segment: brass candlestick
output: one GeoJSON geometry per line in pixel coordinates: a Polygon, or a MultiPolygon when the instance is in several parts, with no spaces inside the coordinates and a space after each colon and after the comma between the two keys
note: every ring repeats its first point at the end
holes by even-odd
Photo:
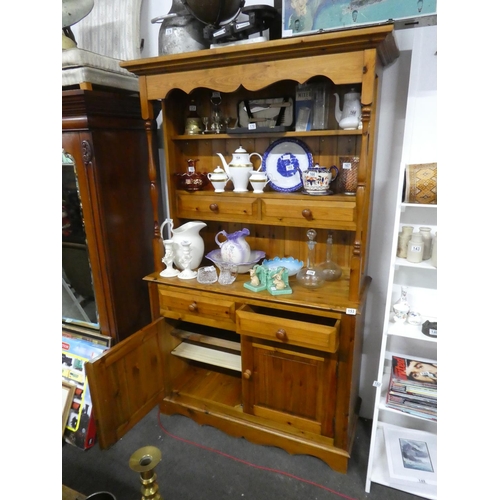
{"type": "Polygon", "coordinates": [[[157,476],[154,469],[161,459],[161,453],[158,448],[151,446],[147,446],[139,449],[133,453],[129,460],[129,467],[136,472],[140,472],[142,486],[141,491],[142,495],[141,500],[162,500],[157,482],[156,483],[157,476]]]}

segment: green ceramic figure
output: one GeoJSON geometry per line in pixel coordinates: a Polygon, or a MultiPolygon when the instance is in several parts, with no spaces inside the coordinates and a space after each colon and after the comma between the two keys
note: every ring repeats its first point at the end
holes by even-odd
{"type": "Polygon", "coordinates": [[[279,268],[271,269],[267,270],[267,289],[269,293],[273,295],[290,294],[292,293],[292,289],[290,287],[288,283],[288,269],[284,267],[277,267],[279,268]]]}
{"type": "Polygon", "coordinates": [[[251,278],[249,282],[245,282],[243,286],[248,289],[255,292],[259,292],[267,289],[267,271],[263,266],[259,265],[255,265],[250,271],[250,278],[251,278]]]}

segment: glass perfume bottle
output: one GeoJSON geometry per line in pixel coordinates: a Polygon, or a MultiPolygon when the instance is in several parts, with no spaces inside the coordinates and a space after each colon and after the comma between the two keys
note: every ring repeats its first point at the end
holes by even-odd
{"type": "Polygon", "coordinates": [[[307,243],[308,251],[306,267],[302,268],[296,275],[297,283],[306,288],[313,289],[321,287],[324,283],[325,279],[321,270],[315,263],[315,247],[317,242],[315,240],[317,234],[314,229],[309,229],[306,234],[309,241],[307,243]]]}
{"type": "Polygon", "coordinates": [[[329,231],[327,239],[326,248],[326,260],[318,266],[322,273],[323,277],[326,281],[335,281],[339,279],[342,275],[342,271],[341,267],[332,260],[333,250],[333,232],[329,231]]]}

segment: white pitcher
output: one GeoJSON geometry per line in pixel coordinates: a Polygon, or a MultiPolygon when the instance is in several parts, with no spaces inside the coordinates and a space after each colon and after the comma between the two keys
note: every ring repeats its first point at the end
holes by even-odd
{"type": "Polygon", "coordinates": [[[195,269],[199,267],[204,255],[204,241],[199,232],[202,228],[206,227],[206,223],[199,221],[191,221],[184,224],[175,229],[173,227],[173,219],[166,219],[162,224],[160,228],[160,233],[163,239],[163,229],[166,224],[170,224],[172,235],[171,239],[174,243],[174,263],[178,268],[182,268],[181,264],[182,254],[182,241],[187,241],[191,243],[190,248],[192,258],[190,264],[190,269],[195,269]]]}

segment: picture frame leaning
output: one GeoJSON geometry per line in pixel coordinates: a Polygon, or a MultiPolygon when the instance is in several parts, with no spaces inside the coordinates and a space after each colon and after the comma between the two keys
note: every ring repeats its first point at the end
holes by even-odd
{"type": "Polygon", "coordinates": [[[412,483],[416,486],[425,487],[425,485],[433,487],[437,486],[437,438],[435,434],[421,431],[390,426],[386,425],[384,428],[384,434],[389,471],[391,481],[395,483],[412,483]]]}

